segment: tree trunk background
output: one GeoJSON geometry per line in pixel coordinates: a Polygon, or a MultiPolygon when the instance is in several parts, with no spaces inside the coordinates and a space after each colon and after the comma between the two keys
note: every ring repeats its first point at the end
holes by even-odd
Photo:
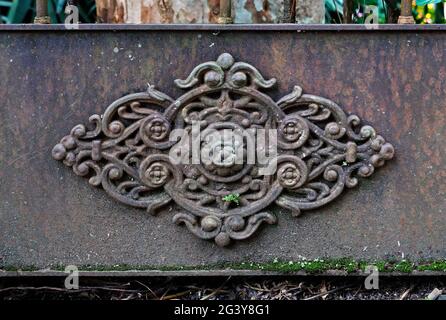
{"type": "MultiPolygon", "coordinates": [[[[98,22],[103,23],[216,23],[219,15],[219,0],[96,0],[98,22]]],[[[279,23],[284,22],[321,23],[323,22],[325,11],[323,0],[236,0],[232,2],[234,23],[279,23]]]]}
{"type": "Polygon", "coordinates": [[[343,21],[344,24],[350,24],[353,22],[352,15],[353,17],[354,4],[354,0],[344,0],[343,15],[344,16],[343,21]]]}
{"type": "Polygon", "coordinates": [[[295,20],[298,23],[307,24],[311,23],[315,24],[316,23],[320,24],[325,22],[325,0],[294,0],[295,4],[296,15],[295,20]]]}
{"type": "Polygon", "coordinates": [[[400,10],[398,7],[399,0],[385,0],[388,9],[387,14],[387,23],[397,23],[399,15],[400,15],[400,10]]]}

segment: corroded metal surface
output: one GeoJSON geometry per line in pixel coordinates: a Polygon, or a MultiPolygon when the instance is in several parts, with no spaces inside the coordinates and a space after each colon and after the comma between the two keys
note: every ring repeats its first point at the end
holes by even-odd
{"type": "Polygon", "coordinates": [[[380,30],[369,31],[359,26],[268,26],[266,30],[256,26],[140,26],[101,26],[82,26],[80,31],[65,32],[62,26],[27,26],[28,31],[14,31],[14,27],[0,27],[0,106],[3,124],[0,128],[0,265],[33,265],[41,267],[56,264],[194,265],[223,262],[295,260],[303,256],[307,258],[348,256],[358,259],[406,258],[416,260],[446,257],[446,248],[445,121],[446,68],[444,64],[446,48],[446,30],[439,26],[428,27],[423,31],[417,26],[387,26],[380,30]],[[171,223],[178,207],[171,203],[154,218],[141,210],[112,201],[106,193],[91,186],[51,157],[51,150],[75,123],[85,123],[87,115],[104,113],[104,106],[132,92],[145,92],[148,83],[155,84],[169,97],[180,97],[184,91],[172,85],[172,79],[185,77],[195,65],[212,60],[224,51],[260,69],[266,80],[274,77],[280,80],[267,94],[276,102],[299,84],[306,92],[325,97],[339,104],[347,114],[355,114],[394,144],[396,156],[370,178],[362,180],[359,187],[327,205],[295,219],[286,211],[274,206],[273,211],[279,222],[243,241],[234,243],[230,250],[222,249],[207,241],[198,241],[189,233],[171,223]]]}
{"type": "Polygon", "coordinates": [[[273,202],[299,216],[301,211],[318,208],[336,199],[346,187],[351,188],[358,184],[357,176],[368,177],[394,155],[394,148],[369,125],[361,126],[359,117],[355,115],[346,116],[340,107],[328,99],[302,93],[302,88],[295,86],[292,92],[275,102],[261,92],[274,86],[277,79],[266,80],[256,68],[244,62],[236,62],[229,53],[223,53],[217,60],[198,65],[185,80],[176,79],[176,86],[190,91],[175,100],[149,85],[147,92],[131,94],[112,103],[102,115],[92,115],[89,119],[92,128],[88,129],[82,124],[76,126],[52,150],[53,159],[62,161],[78,175],[88,177],[90,185],[103,187],[114,199],[134,207],[145,208],[152,214],[173,200],[182,210],[173,217],[175,223],[184,223],[193,234],[203,239],[214,239],[219,246],[228,246],[231,239],[242,240],[251,236],[262,223],[276,224],[276,216],[266,210],[273,202]],[[173,130],[182,130],[180,142],[172,138],[173,130]],[[201,157],[194,153],[194,144],[201,148],[201,157]],[[257,150],[270,150],[269,157],[257,150]],[[232,195],[236,202],[224,201],[232,195]]]}

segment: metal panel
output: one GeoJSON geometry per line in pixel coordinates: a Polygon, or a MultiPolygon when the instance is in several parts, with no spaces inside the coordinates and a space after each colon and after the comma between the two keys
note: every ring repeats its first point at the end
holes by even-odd
{"type": "Polygon", "coordinates": [[[249,261],[295,260],[301,257],[352,257],[358,259],[408,258],[413,260],[443,258],[446,254],[445,123],[446,68],[444,64],[446,28],[434,25],[423,30],[416,26],[387,26],[378,31],[354,26],[145,26],[82,26],[80,31],[64,31],[63,26],[27,26],[21,32],[17,26],[0,26],[0,105],[3,122],[0,132],[0,265],[33,265],[41,267],[57,264],[140,265],[191,265],[249,261]],[[285,210],[276,210],[280,223],[227,250],[215,247],[211,242],[199,241],[170,222],[177,208],[169,208],[155,217],[113,201],[100,190],[95,189],[51,158],[51,150],[70,127],[83,122],[91,114],[102,113],[109,104],[125,94],[142,91],[151,83],[171,96],[179,96],[182,92],[173,85],[173,80],[188,75],[194,65],[214,59],[223,52],[230,52],[235,58],[257,66],[266,78],[274,77],[280,80],[270,95],[276,100],[290,91],[296,83],[305,91],[326,97],[342,106],[346,112],[356,114],[371,124],[396,147],[396,158],[376,173],[373,179],[362,180],[359,188],[348,192],[332,204],[296,219],[285,210]]]}

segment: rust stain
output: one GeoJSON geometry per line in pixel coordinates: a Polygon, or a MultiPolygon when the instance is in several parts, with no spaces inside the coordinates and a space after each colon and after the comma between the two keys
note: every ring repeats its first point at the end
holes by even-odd
{"type": "Polygon", "coordinates": [[[158,0],[157,4],[161,17],[161,23],[173,23],[174,19],[174,11],[172,7],[172,1],[170,0],[158,0]]]}
{"type": "Polygon", "coordinates": [[[124,23],[125,21],[125,8],[122,2],[118,4],[116,0],[114,0],[113,3],[113,8],[115,8],[113,15],[112,21],[115,23],[124,23]]]}
{"type": "Polygon", "coordinates": [[[142,1],[141,4],[141,22],[144,23],[151,21],[152,21],[153,10],[152,6],[145,5],[142,1]]]}
{"type": "Polygon", "coordinates": [[[100,23],[104,23],[108,22],[106,20],[108,19],[104,19],[104,17],[108,17],[108,10],[107,8],[103,8],[99,6],[97,8],[97,22],[100,23]]]}
{"type": "Polygon", "coordinates": [[[254,1],[255,0],[247,0],[245,4],[244,8],[251,13],[252,17],[252,23],[261,23],[272,22],[272,18],[269,9],[270,11],[268,0],[263,0],[262,9],[263,10],[257,11],[254,1]]]}
{"type": "Polygon", "coordinates": [[[415,61],[414,70],[414,80],[418,82],[419,81],[421,81],[422,76],[423,66],[420,60],[416,60],[418,61],[415,61]]]}
{"type": "Polygon", "coordinates": [[[207,0],[208,8],[209,6],[208,22],[211,23],[217,23],[220,12],[220,0],[207,0]]]}
{"type": "Polygon", "coordinates": [[[433,56],[436,62],[442,62],[443,60],[443,49],[439,42],[434,42],[433,47],[432,45],[432,50],[433,56]]]}
{"type": "Polygon", "coordinates": [[[410,94],[412,91],[412,84],[408,83],[406,83],[404,87],[404,92],[406,95],[410,95],[410,94]]]}

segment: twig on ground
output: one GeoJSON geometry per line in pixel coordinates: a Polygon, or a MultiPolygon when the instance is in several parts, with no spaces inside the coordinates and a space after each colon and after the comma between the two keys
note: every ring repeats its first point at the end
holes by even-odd
{"type": "Polygon", "coordinates": [[[166,296],[164,295],[159,299],[162,300],[170,300],[178,298],[187,294],[192,293],[190,292],[192,291],[188,290],[186,291],[185,291],[170,295],[166,296]]]}
{"type": "Polygon", "coordinates": [[[135,280],[135,282],[147,289],[152,294],[155,299],[159,299],[158,295],[149,287],[141,282],[137,280],[135,280]]]}
{"type": "Polygon", "coordinates": [[[404,300],[409,294],[413,289],[414,287],[412,284],[401,296],[399,300],[404,300]]]}
{"type": "Polygon", "coordinates": [[[320,293],[311,297],[303,299],[304,300],[312,300],[317,298],[320,297],[327,295],[327,296],[332,293],[345,289],[350,288],[350,286],[345,286],[337,288],[336,288],[326,292],[320,293]]]}
{"type": "Polygon", "coordinates": [[[220,286],[219,288],[218,288],[210,294],[200,299],[202,300],[206,300],[215,295],[219,292],[220,292],[220,291],[229,280],[231,277],[229,276],[220,286]]]}

